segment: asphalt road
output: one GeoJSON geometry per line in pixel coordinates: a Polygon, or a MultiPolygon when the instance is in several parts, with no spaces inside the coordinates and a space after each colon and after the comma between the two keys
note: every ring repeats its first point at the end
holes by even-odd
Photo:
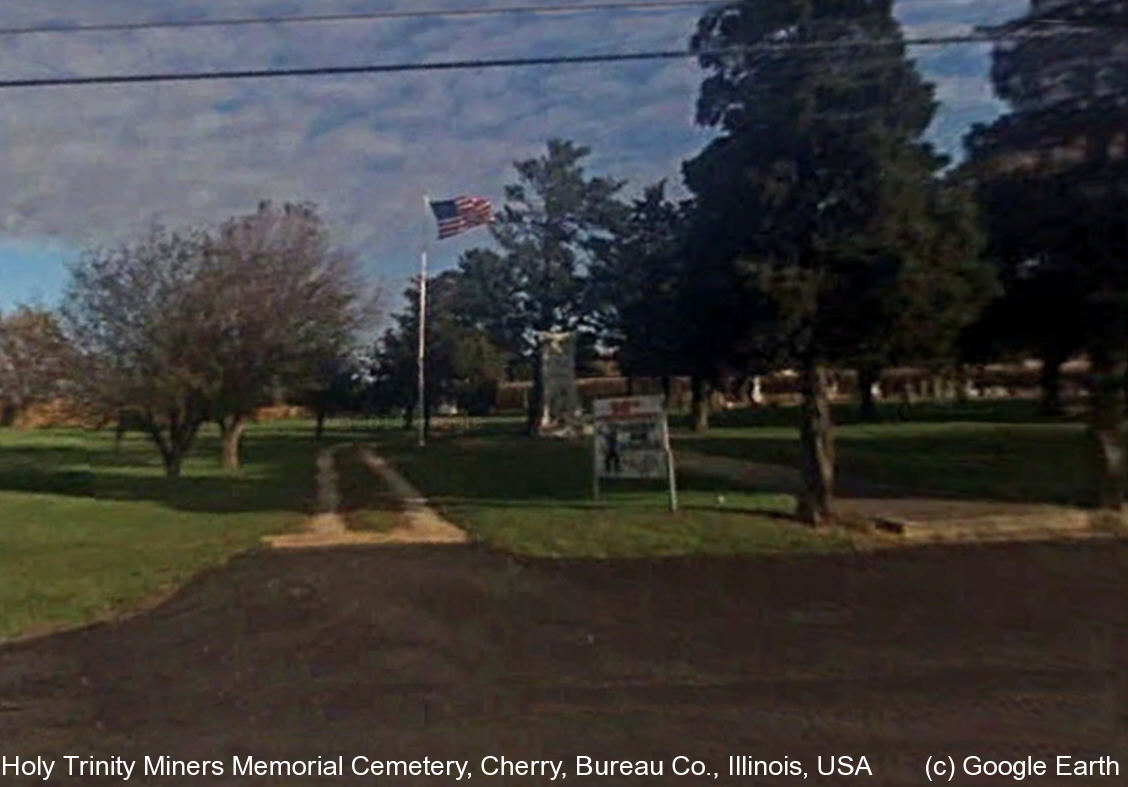
{"type": "MultiPolygon", "coordinates": [[[[569,783],[790,784],[924,785],[928,757],[1028,763],[1047,760],[1052,773],[1029,783],[1118,784],[1128,772],[1128,543],[1103,543],[939,548],[819,558],[532,562],[469,546],[421,546],[246,555],[195,580],[169,601],[135,618],[0,648],[0,757],[56,762],[49,784],[121,784],[116,776],[67,778],[67,765],[138,760],[129,784],[448,784],[449,776],[353,777],[353,762],[420,761],[465,762],[476,784],[548,784],[556,762],[569,783]],[[320,766],[343,757],[345,776],[243,777],[231,771],[248,757],[320,766]],[[580,778],[577,757],[662,764],[662,776],[580,778]],[[1058,756],[1118,759],[1122,777],[1054,777],[1058,756]],[[144,776],[144,757],[220,763],[222,776],[144,776]],[[818,758],[849,757],[868,766],[859,777],[818,775],[818,758]],[[730,761],[754,772],[755,761],[808,776],[734,776],[730,761]],[[706,776],[676,776],[672,769],[700,760],[706,776]],[[486,775],[501,768],[536,770],[536,775],[486,775]]],[[[1016,779],[960,775],[953,783],[1014,784],[1016,779]]],[[[7,772],[0,784],[44,783],[7,772]]]]}

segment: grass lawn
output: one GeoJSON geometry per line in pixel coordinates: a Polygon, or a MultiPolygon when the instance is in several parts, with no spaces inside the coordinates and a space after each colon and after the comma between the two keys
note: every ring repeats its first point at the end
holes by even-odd
{"type": "MultiPolygon", "coordinates": [[[[853,408],[839,408],[835,414],[839,472],[844,476],[892,486],[898,494],[969,499],[1053,503],[1085,502],[1091,490],[1084,424],[1071,419],[1043,419],[1034,414],[1034,402],[1011,402],[944,406],[936,405],[913,408],[911,421],[897,421],[892,407],[883,412],[888,421],[870,424],[858,422],[853,408]]],[[[713,420],[719,425],[700,436],[687,431],[678,433],[677,448],[765,462],[798,466],[798,432],[792,425],[796,417],[795,408],[777,408],[754,413],[748,411],[725,413],[713,420]]]]}
{"type": "Polygon", "coordinates": [[[815,533],[779,516],[793,512],[794,502],[790,496],[734,492],[727,483],[691,477],[681,478],[680,512],[669,514],[662,482],[618,482],[607,487],[599,502],[592,499],[590,446],[554,440],[532,440],[495,428],[487,432],[437,438],[421,451],[407,437],[380,441],[380,451],[450,519],[482,541],[503,550],[529,556],[607,558],[697,554],[726,555],[797,551],[824,552],[848,549],[848,541],[839,535],[815,533]]]}
{"type": "MultiPolygon", "coordinates": [[[[316,444],[309,423],[289,422],[252,426],[245,437],[243,471],[228,477],[219,470],[217,436],[209,426],[177,482],[166,481],[155,450],[139,435],[129,435],[120,452],[114,451],[112,431],[51,430],[35,431],[0,430],[0,639],[89,621],[134,608],[178,586],[200,570],[256,545],[262,535],[295,529],[313,510],[316,444]]],[[[589,444],[520,437],[520,419],[490,419],[465,432],[439,435],[421,452],[411,436],[375,421],[331,423],[324,445],[373,443],[456,524],[493,547],[528,556],[594,558],[844,551],[851,547],[841,534],[811,532],[785,518],[795,507],[791,496],[736,489],[733,482],[681,475],[681,511],[670,515],[661,482],[610,484],[599,501],[592,500],[589,444]]],[[[845,410],[837,413],[840,472],[894,487],[898,494],[1041,502],[1075,502],[1087,492],[1084,428],[1078,421],[1036,419],[1031,403],[915,408],[912,421],[860,424],[845,410]]],[[[680,431],[677,448],[794,465],[798,455],[793,409],[722,413],[706,436],[680,431]]],[[[340,449],[338,468],[342,512],[353,529],[387,529],[396,519],[386,488],[363,466],[353,448],[340,449]]]]}
{"type": "Polygon", "coordinates": [[[133,608],[177,586],[202,569],[256,545],[260,536],[294,529],[312,508],[315,446],[311,430],[290,424],[252,427],[245,437],[243,471],[227,477],[218,468],[218,442],[212,426],[206,429],[180,480],[166,481],[154,447],[139,435],[128,435],[119,453],[114,451],[112,430],[94,433],[80,430],[0,431],[0,639],[85,622],[133,608]]]}

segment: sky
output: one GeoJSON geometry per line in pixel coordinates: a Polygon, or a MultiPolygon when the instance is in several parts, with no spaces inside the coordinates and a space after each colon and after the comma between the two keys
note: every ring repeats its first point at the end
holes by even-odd
{"type": "MultiPolygon", "coordinates": [[[[314,201],[320,205],[340,243],[357,255],[370,275],[396,295],[417,268],[425,219],[423,198],[476,194],[500,201],[515,160],[537,155],[551,137],[570,138],[592,149],[588,170],[628,180],[628,195],[663,177],[677,185],[681,162],[702,148],[711,135],[693,124],[694,104],[702,73],[693,60],[518,69],[5,90],[0,96],[0,311],[22,302],[53,306],[66,285],[67,267],[86,247],[123,241],[154,220],[175,226],[218,223],[228,216],[253,211],[261,199],[314,201]]],[[[0,79],[138,72],[344,65],[685,48],[700,9],[652,10],[195,29],[23,35],[2,39],[0,79]]],[[[308,14],[310,5],[292,0],[41,0],[0,7],[0,28],[46,23],[69,24],[308,14]]],[[[941,106],[929,135],[938,147],[958,158],[962,138],[972,123],[990,121],[1004,110],[989,87],[989,46],[963,44],[911,50],[924,76],[935,84],[941,106]]],[[[894,9],[908,36],[955,34],[1022,15],[1027,0],[899,0],[894,9]]],[[[563,0],[336,0],[323,0],[316,13],[559,4],[563,0]]],[[[483,229],[431,246],[432,271],[454,266],[461,250],[490,240],[483,229]]]]}

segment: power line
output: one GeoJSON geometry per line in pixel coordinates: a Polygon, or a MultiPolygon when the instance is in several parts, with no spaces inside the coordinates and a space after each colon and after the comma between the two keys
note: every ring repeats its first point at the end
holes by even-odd
{"type": "Polygon", "coordinates": [[[446,61],[419,63],[378,64],[280,69],[234,70],[203,72],[176,72],[65,77],[52,77],[0,80],[0,89],[69,86],[248,79],[368,74],[517,67],[542,65],[596,63],[683,58],[688,55],[684,50],[568,56],[446,61]]]}
{"type": "Polygon", "coordinates": [[[58,24],[40,24],[18,27],[0,28],[0,36],[12,36],[34,34],[58,34],[141,31],[147,30],[307,24],[314,23],[335,23],[355,21],[386,21],[437,18],[481,17],[505,15],[558,14],[624,10],[657,10],[702,7],[715,5],[718,0],[625,0],[617,3],[606,2],[581,4],[574,3],[549,6],[523,5],[444,10],[345,12],[310,15],[286,15],[262,17],[242,17],[211,19],[99,23],[70,25],[58,24]]]}
{"type": "MultiPolygon", "coordinates": [[[[483,17],[509,15],[567,14],[627,10],[669,10],[721,6],[725,0],[620,0],[620,2],[568,3],[547,6],[526,4],[506,6],[453,9],[428,9],[412,11],[387,11],[347,12],[304,15],[286,15],[153,21],[63,24],[47,23],[13,27],[0,27],[0,36],[14,36],[34,34],[62,34],[251,26],[286,25],[359,21],[403,20],[437,18],[483,17]]],[[[1112,25],[1091,22],[1045,17],[1034,21],[1070,26],[1075,29],[1098,29],[1112,25]]],[[[1009,28],[1010,24],[978,28],[983,32],[996,33],[1009,28]]]]}
{"type": "MultiPolygon", "coordinates": [[[[0,80],[0,89],[228,80],[417,72],[423,72],[526,67],[550,65],[570,65],[684,59],[712,56],[839,49],[863,49],[897,45],[909,47],[934,46],[989,42],[1016,36],[1006,33],[978,31],[962,35],[903,38],[893,37],[846,41],[820,41],[785,43],[770,43],[695,51],[686,49],[555,56],[459,60],[414,63],[369,64],[342,66],[226,70],[198,72],[169,72],[60,77],[40,77],[0,80]]],[[[1054,34],[1044,33],[1043,37],[1060,37],[1061,27],[1054,34]]],[[[1031,34],[1022,34],[1022,38],[1029,39],[1031,34]]]]}

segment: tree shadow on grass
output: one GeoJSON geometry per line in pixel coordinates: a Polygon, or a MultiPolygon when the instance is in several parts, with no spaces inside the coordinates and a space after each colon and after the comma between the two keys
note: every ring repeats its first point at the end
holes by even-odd
{"type": "MultiPolygon", "coordinates": [[[[837,432],[839,490],[842,496],[887,498],[920,497],[969,501],[1086,505],[1092,491],[1085,433],[1078,424],[1056,423],[983,423],[890,424],[874,428],[850,427],[837,432]]],[[[436,498],[451,497],[478,500],[545,501],[554,505],[591,498],[591,455],[587,443],[471,435],[435,440],[423,451],[399,441],[376,446],[418,486],[436,498]]],[[[799,444],[796,436],[767,428],[681,437],[674,448],[791,468],[799,467],[799,444]]],[[[741,478],[716,478],[696,472],[679,474],[679,486],[685,490],[767,493],[794,493],[777,480],[757,478],[754,466],[741,478]]],[[[613,488],[632,491],[655,488],[619,482],[613,488]]]]}
{"type": "Polygon", "coordinates": [[[68,433],[67,445],[54,445],[51,432],[43,432],[12,443],[0,442],[0,491],[57,495],[100,500],[156,502],[174,510],[213,513],[246,513],[260,511],[312,511],[314,496],[314,460],[318,447],[311,433],[306,437],[250,429],[244,439],[243,470],[227,476],[218,468],[219,441],[211,435],[202,436],[186,464],[183,476],[174,480],[166,478],[154,445],[134,435],[125,441],[120,452],[113,449],[113,434],[89,432],[74,440],[75,433],[68,433]]]}
{"type": "MultiPolygon", "coordinates": [[[[592,512],[653,506],[656,510],[665,506],[665,480],[620,480],[603,483],[603,493],[608,496],[599,502],[593,499],[591,454],[587,443],[516,438],[486,438],[476,434],[468,437],[434,441],[423,450],[399,444],[375,445],[375,450],[389,460],[433,501],[441,506],[586,510],[592,512]],[[633,496],[635,500],[615,498],[622,495],[633,496]]],[[[678,472],[678,486],[683,508],[696,510],[696,506],[685,498],[695,494],[731,494],[737,491],[779,496],[779,489],[742,487],[728,480],[697,473],[678,472]]],[[[735,506],[719,506],[722,511],[736,511],[735,506]]]]}
{"type": "MultiPolygon", "coordinates": [[[[925,497],[956,500],[1081,505],[1092,499],[1092,486],[1083,431],[1068,427],[1060,429],[1000,425],[996,428],[936,430],[914,433],[910,430],[860,434],[839,434],[836,441],[840,493],[846,497],[925,497]]],[[[753,462],[799,467],[798,439],[778,434],[757,434],[751,429],[747,435],[681,439],[678,448],[753,462]]],[[[754,469],[742,484],[756,488],[754,469]]]]}

